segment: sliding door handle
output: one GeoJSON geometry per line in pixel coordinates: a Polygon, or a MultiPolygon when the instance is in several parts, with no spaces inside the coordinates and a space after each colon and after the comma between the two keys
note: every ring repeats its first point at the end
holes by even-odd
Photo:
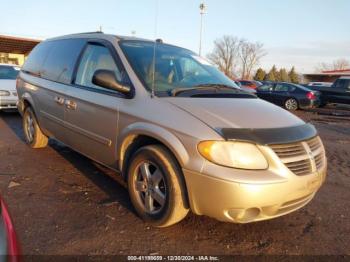
{"type": "Polygon", "coordinates": [[[65,99],[61,97],[58,96],[57,95],[54,99],[55,102],[60,105],[63,105],[65,101],[65,99]]]}
{"type": "Polygon", "coordinates": [[[66,108],[73,110],[76,110],[77,106],[76,102],[70,100],[66,100],[65,102],[66,108]]]}

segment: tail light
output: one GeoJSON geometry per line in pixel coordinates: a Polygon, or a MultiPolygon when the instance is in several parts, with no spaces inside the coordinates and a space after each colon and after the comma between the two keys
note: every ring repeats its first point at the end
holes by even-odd
{"type": "Polygon", "coordinates": [[[306,97],[310,100],[316,100],[316,95],[312,92],[308,92],[306,95],[306,97]]]}

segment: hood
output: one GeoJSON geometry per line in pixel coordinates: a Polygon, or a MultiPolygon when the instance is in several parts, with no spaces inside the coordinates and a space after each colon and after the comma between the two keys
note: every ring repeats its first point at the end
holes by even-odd
{"type": "Polygon", "coordinates": [[[209,126],[214,129],[221,128],[278,128],[295,126],[305,124],[305,122],[291,113],[277,106],[263,100],[255,98],[244,99],[240,98],[196,98],[170,97],[169,98],[165,98],[168,102],[189,113],[209,126]]]}
{"type": "Polygon", "coordinates": [[[4,79],[0,79],[0,90],[12,91],[16,91],[16,80],[10,80],[4,79]]]}

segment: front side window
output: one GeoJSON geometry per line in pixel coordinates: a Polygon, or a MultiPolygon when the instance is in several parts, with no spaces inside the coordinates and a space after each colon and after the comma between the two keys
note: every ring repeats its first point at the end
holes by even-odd
{"type": "Polygon", "coordinates": [[[96,71],[101,69],[113,71],[115,73],[116,79],[120,82],[124,81],[122,74],[118,68],[110,52],[105,46],[99,45],[89,44],[85,50],[80,63],[77,74],[76,78],[75,83],[82,86],[91,87],[99,89],[105,89],[93,84],[92,81],[93,76],[96,71]]]}
{"type": "Polygon", "coordinates": [[[0,64],[0,79],[7,80],[14,80],[16,79],[20,69],[19,67],[7,66],[1,66],[0,64]]]}
{"type": "Polygon", "coordinates": [[[144,41],[126,40],[119,43],[133,69],[148,90],[150,90],[154,87],[155,93],[170,94],[172,89],[179,88],[189,88],[202,85],[215,84],[225,85],[239,89],[239,88],[232,80],[227,77],[215,67],[205,60],[189,50],[165,44],[144,41]]]}
{"type": "Polygon", "coordinates": [[[267,84],[263,85],[259,87],[258,88],[259,91],[269,91],[273,90],[273,84],[267,84]]]}

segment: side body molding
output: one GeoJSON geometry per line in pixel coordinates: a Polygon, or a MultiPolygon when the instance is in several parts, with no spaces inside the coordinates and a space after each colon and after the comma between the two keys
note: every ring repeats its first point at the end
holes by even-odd
{"type": "Polygon", "coordinates": [[[176,136],[166,129],[156,125],[149,123],[141,122],[137,122],[130,125],[123,129],[118,138],[117,154],[117,158],[119,161],[119,170],[122,170],[123,166],[124,156],[126,151],[128,147],[133,141],[137,136],[142,135],[148,136],[158,140],[168,147],[175,156],[182,166],[189,162],[189,156],[184,146],[176,136]]]}

